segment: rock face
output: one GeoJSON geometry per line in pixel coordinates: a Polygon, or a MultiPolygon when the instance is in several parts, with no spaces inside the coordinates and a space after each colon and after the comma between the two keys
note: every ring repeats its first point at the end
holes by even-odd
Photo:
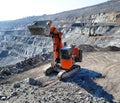
{"type": "MultiPolygon", "coordinates": [[[[53,57],[52,53],[47,53],[49,54],[40,54],[35,56],[28,59],[26,59],[17,63],[15,63],[15,64],[2,67],[0,67],[0,81],[3,80],[8,79],[6,78],[10,78],[8,76],[15,74],[17,74],[28,70],[37,66],[42,65],[46,63],[51,61],[52,55],[53,57]]],[[[31,79],[28,79],[28,83],[30,81],[31,83],[31,79]]]]}
{"type": "Polygon", "coordinates": [[[81,17],[83,16],[77,18],[75,21],[75,23],[73,23],[71,28],[67,31],[70,31],[66,33],[65,37],[65,41],[66,41],[72,44],[72,43],[76,43],[77,45],[84,44],[89,44],[93,46],[97,46],[103,48],[110,46],[113,46],[120,47],[120,25],[119,21],[120,17],[119,18],[120,12],[119,13],[115,12],[111,12],[109,13],[101,13],[93,15],[88,16],[88,18],[90,19],[86,20],[85,19],[81,17]],[[73,41],[70,40],[74,39],[73,40],[73,41]]]}
{"type": "Polygon", "coordinates": [[[2,32],[0,46],[1,47],[0,50],[0,65],[3,66],[17,63],[18,62],[22,61],[30,57],[32,57],[39,54],[43,55],[42,54],[50,52],[52,48],[51,47],[52,40],[49,38],[36,36],[30,35],[29,31],[27,30],[14,30],[9,32],[5,31],[7,32],[2,32]]]}

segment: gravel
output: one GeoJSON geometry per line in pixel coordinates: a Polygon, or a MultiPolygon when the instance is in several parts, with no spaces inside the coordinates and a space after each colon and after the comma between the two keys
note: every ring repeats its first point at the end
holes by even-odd
{"type": "MultiPolygon", "coordinates": [[[[17,83],[9,84],[5,84],[0,86],[0,92],[1,90],[0,97],[0,103],[2,102],[7,103],[5,102],[12,103],[109,103],[107,100],[106,102],[104,98],[98,98],[93,96],[89,94],[84,92],[81,87],[80,87],[74,83],[58,81],[58,80],[51,84],[44,87],[45,86],[40,86],[32,85],[28,83],[25,82],[25,80],[22,81],[17,83]]],[[[34,80],[33,77],[32,79],[34,80]]]]}

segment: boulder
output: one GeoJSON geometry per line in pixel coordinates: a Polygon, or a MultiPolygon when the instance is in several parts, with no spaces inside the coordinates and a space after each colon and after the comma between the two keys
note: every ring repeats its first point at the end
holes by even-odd
{"type": "Polygon", "coordinates": [[[30,85],[39,86],[41,86],[41,82],[38,81],[33,78],[27,78],[23,81],[26,81],[24,82],[30,85]]]}

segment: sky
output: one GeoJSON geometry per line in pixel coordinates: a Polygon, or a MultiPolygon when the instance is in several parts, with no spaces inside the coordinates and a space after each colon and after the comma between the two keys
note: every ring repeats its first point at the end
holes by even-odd
{"type": "Polygon", "coordinates": [[[0,21],[8,20],[12,20],[19,19],[24,17],[33,16],[39,16],[45,14],[53,14],[65,11],[72,10],[85,7],[97,4],[108,1],[109,0],[0,0],[0,21]]]}

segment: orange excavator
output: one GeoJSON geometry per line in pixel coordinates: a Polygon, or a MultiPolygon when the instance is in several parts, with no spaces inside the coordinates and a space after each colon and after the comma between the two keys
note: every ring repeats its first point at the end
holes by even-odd
{"type": "Polygon", "coordinates": [[[80,66],[75,63],[77,62],[81,62],[82,60],[82,51],[77,46],[72,44],[71,46],[67,46],[67,45],[66,41],[63,46],[62,41],[62,33],[57,30],[53,25],[52,27],[52,21],[50,20],[46,20],[48,21],[37,21],[33,23],[34,24],[28,26],[29,31],[34,35],[38,35],[42,36],[51,37],[53,40],[53,51],[54,55],[53,59],[51,63],[51,66],[45,70],[45,75],[48,75],[54,72],[58,72],[58,76],[57,74],[59,80],[61,80],[65,78],[69,77],[74,74],[81,68],[80,66]]]}

